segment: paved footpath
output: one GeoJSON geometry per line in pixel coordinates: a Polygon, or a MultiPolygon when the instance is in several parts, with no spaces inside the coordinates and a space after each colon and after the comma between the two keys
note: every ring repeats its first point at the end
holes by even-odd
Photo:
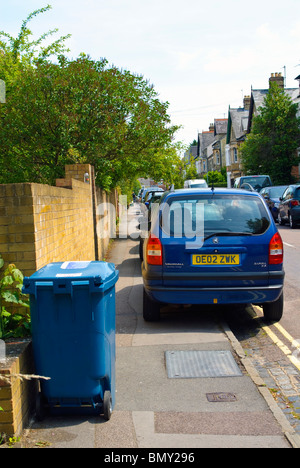
{"type": "MultiPolygon", "coordinates": [[[[288,448],[300,446],[297,436],[234,336],[225,324],[220,325],[207,308],[200,312],[192,309],[165,309],[161,321],[157,323],[145,323],[142,317],[142,282],[137,240],[127,239],[117,239],[113,244],[108,260],[116,264],[120,274],[116,289],[116,343],[117,347],[116,368],[116,405],[110,421],[106,422],[100,417],[48,417],[41,423],[33,422],[22,438],[21,443],[23,447],[82,448],[128,449],[126,453],[135,448],[166,449],[173,452],[179,449],[214,448],[288,448]],[[203,370],[197,370],[197,359],[203,358],[207,364],[206,372],[215,371],[215,375],[203,376],[203,370]],[[219,362],[230,357],[224,376],[220,376],[219,362]],[[192,355],[192,367],[188,370],[186,362],[192,355]],[[185,372],[191,372],[187,379],[185,372]],[[181,358],[184,364],[180,368],[181,358]]],[[[131,213],[132,217],[136,216],[135,208],[131,213]]]]}

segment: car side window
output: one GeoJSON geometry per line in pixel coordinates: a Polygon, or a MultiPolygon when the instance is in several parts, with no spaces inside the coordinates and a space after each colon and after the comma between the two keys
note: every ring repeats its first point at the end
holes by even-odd
{"type": "Polygon", "coordinates": [[[283,201],[286,200],[288,192],[289,192],[289,188],[287,188],[284,193],[283,192],[282,199],[283,201]]]}

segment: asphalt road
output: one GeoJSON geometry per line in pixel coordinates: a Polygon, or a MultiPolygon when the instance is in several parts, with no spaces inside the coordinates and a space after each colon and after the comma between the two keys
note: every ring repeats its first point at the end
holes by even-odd
{"type": "Polygon", "coordinates": [[[292,229],[288,226],[278,226],[278,229],[282,237],[284,244],[284,265],[286,276],[285,276],[284,299],[284,314],[280,323],[296,340],[300,339],[300,318],[299,314],[300,308],[300,234],[300,228],[292,229]]]}

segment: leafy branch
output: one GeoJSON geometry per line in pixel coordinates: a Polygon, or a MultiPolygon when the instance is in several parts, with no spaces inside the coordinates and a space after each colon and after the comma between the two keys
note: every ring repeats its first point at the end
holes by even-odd
{"type": "MultiPolygon", "coordinates": [[[[14,264],[9,264],[2,274],[0,281],[0,339],[14,337],[22,337],[30,334],[30,325],[29,302],[27,296],[22,294],[23,275],[19,269],[18,270],[14,264]],[[10,309],[6,306],[11,305],[10,309]]],[[[0,271],[4,266],[4,260],[0,254],[0,271]]]]}

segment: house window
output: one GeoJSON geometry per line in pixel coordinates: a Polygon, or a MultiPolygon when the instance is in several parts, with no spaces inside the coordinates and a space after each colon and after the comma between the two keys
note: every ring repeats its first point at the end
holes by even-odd
{"type": "Polygon", "coordinates": [[[234,163],[237,163],[238,162],[238,158],[237,149],[235,148],[233,148],[233,157],[234,163]]]}
{"type": "Polygon", "coordinates": [[[220,165],[220,155],[218,151],[216,154],[216,161],[217,165],[220,165]]]}

